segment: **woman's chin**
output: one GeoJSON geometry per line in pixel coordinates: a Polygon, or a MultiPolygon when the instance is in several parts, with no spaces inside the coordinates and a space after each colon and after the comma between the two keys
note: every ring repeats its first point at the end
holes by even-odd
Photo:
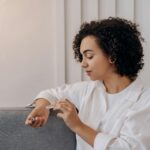
{"type": "Polygon", "coordinates": [[[98,80],[94,77],[90,76],[89,78],[93,81],[98,80]]]}

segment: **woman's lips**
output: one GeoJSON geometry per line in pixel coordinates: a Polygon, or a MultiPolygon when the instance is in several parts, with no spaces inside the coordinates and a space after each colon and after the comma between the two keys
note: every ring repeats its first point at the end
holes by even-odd
{"type": "Polygon", "coordinates": [[[91,73],[91,71],[86,71],[86,73],[89,77],[91,73]]]}

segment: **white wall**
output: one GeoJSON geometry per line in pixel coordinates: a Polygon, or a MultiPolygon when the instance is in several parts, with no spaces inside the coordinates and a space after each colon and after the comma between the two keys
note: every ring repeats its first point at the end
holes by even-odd
{"type": "Polygon", "coordinates": [[[0,71],[0,90],[1,96],[0,103],[0,107],[17,106],[23,106],[30,102],[38,92],[44,89],[54,87],[66,83],[71,83],[82,80],[86,80],[88,79],[84,74],[79,65],[73,58],[72,43],[74,36],[78,30],[81,23],[85,21],[90,21],[96,19],[103,19],[112,16],[117,16],[126,18],[136,22],[140,25],[140,29],[146,41],[144,45],[145,61],[145,67],[141,74],[141,76],[146,84],[150,84],[149,74],[150,76],[150,66],[149,68],[150,60],[150,50],[149,52],[150,44],[150,24],[149,13],[150,0],[13,0],[9,1],[5,0],[0,0],[0,71]]]}
{"type": "Polygon", "coordinates": [[[55,26],[54,21],[55,16],[54,2],[50,0],[9,0],[11,1],[4,0],[0,2],[0,107],[7,106],[21,106],[25,105],[31,101],[39,91],[46,88],[55,86],[55,64],[54,53],[56,37],[54,29],[55,26]]]}

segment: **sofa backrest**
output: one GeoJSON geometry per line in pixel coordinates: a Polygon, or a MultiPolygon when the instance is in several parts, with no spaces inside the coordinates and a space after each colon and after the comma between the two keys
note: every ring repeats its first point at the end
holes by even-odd
{"type": "Polygon", "coordinates": [[[4,109],[0,108],[0,150],[75,150],[76,148],[76,143],[75,134],[67,127],[62,119],[56,117],[56,112],[52,112],[51,116],[50,116],[48,121],[47,124],[40,128],[32,128],[28,126],[25,125],[25,120],[28,115],[31,111],[31,109],[23,108],[10,108],[4,109]]]}

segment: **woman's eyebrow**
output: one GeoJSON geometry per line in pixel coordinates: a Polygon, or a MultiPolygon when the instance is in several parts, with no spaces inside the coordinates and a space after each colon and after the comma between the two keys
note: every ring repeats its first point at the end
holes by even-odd
{"type": "Polygon", "coordinates": [[[89,49],[87,49],[83,51],[83,55],[84,54],[88,52],[93,52],[93,50],[89,49]]]}

